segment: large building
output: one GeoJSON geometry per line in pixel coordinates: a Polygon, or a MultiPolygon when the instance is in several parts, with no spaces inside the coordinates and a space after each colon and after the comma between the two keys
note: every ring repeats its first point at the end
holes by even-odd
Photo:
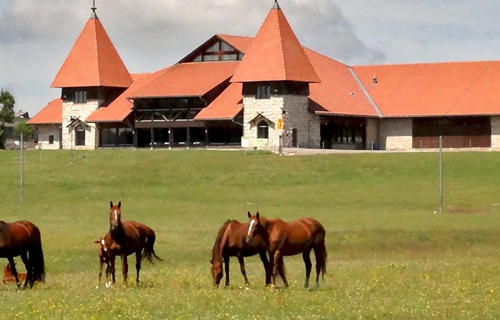
{"type": "Polygon", "coordinates": [[[301,46],[277,1],[254,38],[216,34],[175,64],[151,74],[130,74],[93,9],[93,13],[53,81],[52,87],[61,88],[61,96],[51,102],[28,122],[38,127],[38,147],[45,149],[93,149],[101,147],[185,147],[223,145],[234,145],[250,148],[277,150],[282,147],[353,149],[411,150],[438,147],[441,135],[444,148],[477,148],[500,151],[500,61],[358,66],[349,66],[301,46]]]}

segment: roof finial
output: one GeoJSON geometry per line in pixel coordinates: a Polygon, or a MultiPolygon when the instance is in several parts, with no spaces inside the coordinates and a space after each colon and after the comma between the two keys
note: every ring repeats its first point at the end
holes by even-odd
{"type": "Polygon", "coordinates": [[[280,7],[278,3],[278,0],[275,0],[275,2],[274,9],[278,9],[279,11],[280,7]]]}
{"type": "Polygon", "coordinates": [[[97,18],[96,12],[96,8],[97,9],[95,4],[95,0],[93,0],[93,5],[91,9],[93,12],[93,18],[97,18]]]}

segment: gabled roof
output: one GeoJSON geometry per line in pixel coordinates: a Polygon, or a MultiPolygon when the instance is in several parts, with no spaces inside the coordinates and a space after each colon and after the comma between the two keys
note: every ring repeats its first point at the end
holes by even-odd
{"type": "Polygon", "coordinates": [[[130,98],[139,98],[180,97],[198,97],[202,96],[229,79],[233,74],[240,61],[228,61],[226,62],[201,62],[177,64],[169,68],[154,80],[146,85],[134,91],[130,98]]]}
{"type": "Polygon", "coordinates": [[[354,71],[381,112],[384,117],[443,116],[484,115],[500,114],[500,76],[500,61],[485,61],[483,62],[464,62],[388,65],[366,66],[353,67],[354,71]]]}
{"type": "Polygon", "coordinates": [[[203,109],[196,115],[195,120],[229,120],[233,119],[241,112],[243,108],[242,103],[242,83],[231,83],[228,88],[221,93],[216,99],[205,108],[203,109]]]}
{"type": "Polygon", "coordinates": [[[231,81],[236,82],[286,81],[292,81],[313,83],[320,82],[320,80],[288,22],[281,9],[277,7],[271,10],[261,27],[231,81]]]}
{"type": "Polygon", "coordinates": [[[80,87],[97,87],[101,86],[126,88],[132,83],[132,79],[114,46],[97,16],[93,15],[88,21],[55,78],[51,86],[57,88],[80,87]]]}
{"type": "Polygon", "coordinates": [[[96,123],[99,122],[122,122],[130,115],[133,110],[133,102],[127,98],[136,90],[155,79],[160,74],[165,71],[165,69],[152,74],[133,74],[134,83],[120,95],[107,106],[102,106],[91,114],[86,120],[86,122],[96,123]]]}
{"type": "Polygon", "coordinates": [[[351,72],[349,67],[339,62],[309,49],[304,49],[307,55],[321,79],[321,83],[314,83],[310,84],[310,99],[313,103],[311,105],[311,109],[316,112],[322,114],[350,115],[367,116],[377,116],[377,112],[369,102],[362,88],[351,72]]]}
{"type": "Polygon", "coordinates": [[[241,36],[234,36],[230,35],[216,34],[207,40],[202,44],[192,51],[178,62],[179,64],[189,62],[193,62],[194,58],[198,55],[205,49],[206,49],[218,41],[222,41],[229,45],[239,52],[239,53],[244,54],[250,45],[253,38],[241,36]]]}
{"type": "Polygon", "coordinates": [[[36,125],[47,124],[62,124],[62,99],[58,98],[51,101],[40,111],[32,118],[27,121],[28,124],[36,125]]]}

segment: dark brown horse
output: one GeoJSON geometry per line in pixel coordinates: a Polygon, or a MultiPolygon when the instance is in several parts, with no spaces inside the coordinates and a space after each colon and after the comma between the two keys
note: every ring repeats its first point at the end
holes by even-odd
{"type": "Polygon", "coordinates": [[[326,272],[326,265],[327,253],[325,245],[325,237],[326,233],[324,227],[317,221],[311,218],[304,218],[291,222],[286,222],[280,219],[270,219],[260,216],[259,211],[253,216],[248,211],[249,225],[247,236],[247,242],[258,235],[264,239],[269,253],[271,266],[269,268],[273,270],[272,285],[274,287],[277,274],[279,273],[283,281],[285,288],[289,286],[285,275],[283,257],[302,253],[306,271],[304,287],[309,288],[309,281],[312,265],[310,257],[311,250],[314,250],[316,261],[316,286],[319,286],[319,277],[321,272],[324,281],[324,276],[326,272]]]}
{"type": "Polygon", "coordinates": [[[7,258],[9,262],[12,273],[19,289],[22,285],[15,266],[14,257],[20,256],[25,266],[26,272],[26,279],[24,285],[25,289],[28,285],[32,288],[36,281],[45,282],[45,267],[40,232],[37,226],[30,222],[25,220],[9,223],[0,220],[0,258],[7,258]]]}
{"type": "Polygon", "coordinates": [[[244,258],[258,254],[264,266],[266,274],[266,285],[270,285],[270,276],[269,261],[267,257],[265,244],[262,238],[257,236],[247,243],[246,238],[248,227],[248,223],[241,223],[235,220],[227,220],[220,229],[217,235],[212,252],[212,257],[210,261],[214,287],[218,287],[223,276],[223,270],[222,266],[223,262],[226,276],[225,286],[229,286],[229,265],[231,256],[236,256],[239,262],[241,272],[245,280],[245,283],[248,287],[249,283],[246,273],[244,262],[244,258]]]}
{"type": "Polygon", "coordinates": [[[133,221],[121,221],[121,201],[115,206],[111,200],[110,205],[109,219],[110,227],[108,232],[104,238],[105,244],[108,249],[107,254],[109,258],[109,262],[107,268],[107,288],[115,281],[115,257],[119,255],[122,259],[122,271],[124,283],[127,284],[128,267],[127,256],[135,253],[136,259],[136,283],[139,284],[139,274],[143,257],[153,265],[154,261],[153,258],[159,261],[162,261],[156,254],[154,250],[154,245],[156,238],[155,232],[147,226],[141,223],[133,221]]]}

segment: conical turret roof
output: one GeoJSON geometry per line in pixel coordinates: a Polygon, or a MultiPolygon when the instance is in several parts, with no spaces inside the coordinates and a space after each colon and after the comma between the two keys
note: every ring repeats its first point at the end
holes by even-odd
{"type": "Polygon", "coordinates": [[[88,21],[55,78],[51,86],[55,88],[82,87],[97,87],[102,86],[127,88],[132,82],[132,78],[129,73],[100,21],[94,11],[92,16],[88,21]]]}
{"type": "Polygon", "coordinates": [[[277,4],[269,13],[234,75],[231,81],[236,82],[286,81],[292,81],[314,83],[320,82],[319,78],[287,20],[280,7],[277,4]]]}

